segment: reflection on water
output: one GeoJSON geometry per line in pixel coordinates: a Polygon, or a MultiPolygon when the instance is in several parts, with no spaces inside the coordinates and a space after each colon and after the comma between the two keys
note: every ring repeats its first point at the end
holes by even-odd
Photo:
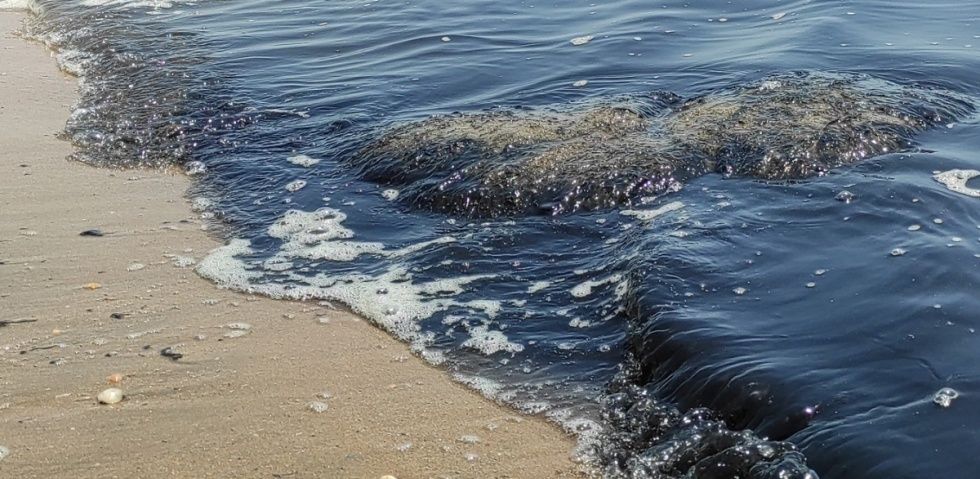
{"type": "MultiPolygon", "coordinates": [[[[897,5],[879,0],[762,2],[758,1],[557,3],[506,1],[317,2],[41,1],[41,21],[32,31],[59,49],[63,68],[84,75],[81,103],[67,126],[85,161],[114,165],[188,163],[200,179],[197,206],[221,223],[230,243],[201,263],[199,272],[226,285],[277,296],[342,302],[412,344],[416,352],[487,395],[555,420],[583,436],[582,453],[612,477],[805,477],[810,467],[823,478],[964,477],[978,468],[980,373],[976,365],[980,272],[980,208],[969,171],[979,169],[976,105],[980,5],[969,1],[897,5]],[[435,115],[508,113],[520,117],[636,98],[700,98],[798,71],[876,79],[916,91],[948,91],[962,102],[903,147],[803,181],[765,182],[749,177],[694,173],[666,186],[553,216],[536,201],[530,215],[472,215],[449,195],[447,208],[416,208],[417,186],[457,168],[393,169],[383,156],[373,159],[381,174],[366,175],[356,156],[387,133],[435,115]],[[412,173],[411,181],[391,181],[396,175],[412,173]]],[[[664,153],[662,136],[633,143],[592,139],[587,148],[556,156],[543,178],[590,152],[608,178],[621,174],[623,161],[664,153]]],[[[803,123],[750,116],[711,129],[700,116],[689,123],[709,144],[740,130],[793,139],[803,123]]],[[[833,122],[839,133],[862,139],[859,122],[833,122]]],[[[737,156],[752,165],[765,145],[737,156]]],[[[458,159],[458,142],[449,141],[445,158],[458,159]]],[[[699,165],[716,172],[716,156],[699,165]]],[[[597,173],[581,161],[576,172],[597,173]]],[[[612,136],[627,128],[619,117],[612,136]]],[[[434,153],[413,150],[414,161],[434,153]]],[[[833,167],[851,161],[828,157],[833,167]]],[[[653,131],[642,119],[636,131],[653,131]]]]}

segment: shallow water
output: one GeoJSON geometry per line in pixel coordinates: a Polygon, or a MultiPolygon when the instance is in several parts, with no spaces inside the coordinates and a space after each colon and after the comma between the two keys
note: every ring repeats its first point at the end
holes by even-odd
{"type": "Polygon", "coordinates": [[[710,174],[689,180],[677,191],[618,208],[568,214],[479,219],[415,209],[388,186],[363,180],[349,160],[393,126],[435,115],[498,108],[527,109],[668,91],[687,99],[792,70],[842,72],[950,90],[976,106],[980,5],[969,1],[900,5],[885,1],[699,2],[544,3],[500,1],[319,2],[42,0],[31,4],[41,15],[33,33],[60,49],[63,68],[84,76],[82,101],[66,132],[80,148],[79,160],[108,165],[186,164],[199,175],[197,206],[232,242],[201,263],[200,273],[227,286],[273,295],[342,302],[412,344],[418,353],[489,396],[554,419],[583,436],[582,456],[613,477],[732,477],[698,461],[737,444],[724,458],[749,477],[777,477],[779,467],[803,477],[808,467],[824,478],[967,477],[980,468],[978,336],[980,300],[980,202],[932,179],[939,170],[980,169],[978,123],[974,113],[916,136],[913,152],[882,155],[802,182],[774,183],[710,174]],[[946,408],[932,401],[944,386],[959,394],[946,408]],[[854,194],[851,202],[834,199],[844,190],[854,194]],[[571,39],[590,35],[591,41],[573,46],[571,39]]]}

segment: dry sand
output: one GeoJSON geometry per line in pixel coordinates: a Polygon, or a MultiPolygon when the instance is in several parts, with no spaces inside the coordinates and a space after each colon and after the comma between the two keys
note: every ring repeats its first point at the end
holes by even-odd
{"type": "Polygon", "coordinates": [[[58,71],[47,50],[13,36],[23,16],[0,12],[0,444],[11,452],[0,461],[0,477],[30,478],[265,477],[269,478],[348,477],[572,477],[578,467],[568,459],[574,441],[552,425],[494,404],[450,380],[445,372],[423,364],[403,345],[357,317],[309,303],[275,301],[216,289],[189,269],[174,266],[168,254],[200,258],[218,243],[206,235],[184,196],[189,179],[157,171],[97,169],[65,160],[71,146],[57,138],[74,99],[75,81],[58,71]],[[113,406],[99,405],[95,399],[113,373],[123,374],[124,401],[113,406]],[[248,322],[253,328],[243,337],[224,338],[230,322],[248,322]],[[173,345],[184,356],[175,362],[160,355],[160,350],[173,345]],[[318,414],[307,407],[314,400],[327,404],[327,410],[318,414]],[[102,229],[104,237],[80,237],[80,231],[102,229]],[[475,445],[458,440],[466,434],[480,437],[475,445]],[[87,283],[100,283],[99,289],[84,289],[87,283]],[[330,399],[315,397],[326,390],[330,399]]]}

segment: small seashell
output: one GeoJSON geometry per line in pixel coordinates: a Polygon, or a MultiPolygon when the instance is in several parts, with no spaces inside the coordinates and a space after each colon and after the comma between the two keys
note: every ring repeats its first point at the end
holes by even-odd
{"type": "Polygon", "coordinates": [[[92,290],[96,290],[102,288],[102,284],[95,282],[90,282],[92,283],[88,283],[83,286],[84,289],[92,290]]]}
{"type": "MultiPolygon", "coordinates": [[[[4,459],[10,455],[10,451],[7,447],[1,446],[0,447],[0,461],[4,460],[4,459]]],[[[385,477],[389,477],[391,476],[387,476],[385,477]]]]}
{"type": "Polygon", "coordinates": [[[328,406],[326,403],[318,401],[313,401],[308,404],[308,409],[316,413],[322,413],[328,410],[328,406]]]}
{"type": "Polygon", "coordinates": [[[124,377],[121,373],[113,373],[106,378],[108,384],[112,385],[116,385],[121,383],[123,381],[124,377]]]}
{"type": "Polygon", "coordinates": [[[98,402],[102,404],[107,404],[109,405],[118,403],[122,401],[124,396],[122,390],[117,388],[108,388],[99,393],[97,397],[98,402]]]}

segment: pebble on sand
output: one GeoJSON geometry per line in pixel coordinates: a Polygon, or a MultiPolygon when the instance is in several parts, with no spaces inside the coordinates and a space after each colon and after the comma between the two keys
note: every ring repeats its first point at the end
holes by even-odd
{"type": "Polygon", "coordinates": [[[84,285],[83,286],[84,289],[92,290],[96,290],[102,288],[102,284],[95,282],[91,282],[93,283],[88,283],[84,285]]]}
{"type": "Polygon", "coordinates": [[[121,383],[123,381],[124,377],[121,373],[113,373],[106,378],[108,384],[112,385],[116,385],[121,383]]]}
{"type": "Polygon", "coordinates": [[[122,401],[124,396],[122,390],[118,388],[108,388],[99,393],[97,397],[98,402],[102,404],[107,404],[109,405],[118,403],[122,401]]]}

